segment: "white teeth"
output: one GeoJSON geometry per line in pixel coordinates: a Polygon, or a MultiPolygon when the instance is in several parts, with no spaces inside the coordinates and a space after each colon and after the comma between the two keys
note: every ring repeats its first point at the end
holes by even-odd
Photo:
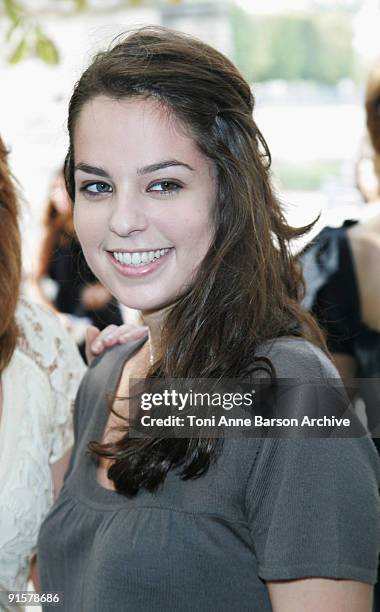
{"type": "Polygon", "coordinates": [[[136,265],[141,263],[141,254],[139,252],[136,252],[132,253],[132,259],[131,263],[136,265]]]}
{"type": "Polygon", "coordinates": [[[161,257],[165,255],[169,252],[169,248],[154,251],[136,252],[131,253],[129,252],[113,252],[114,258],[119,262],[123,264],[130,265],[139,265],[142,263],[152,262],[153,260],[161,257]]]}

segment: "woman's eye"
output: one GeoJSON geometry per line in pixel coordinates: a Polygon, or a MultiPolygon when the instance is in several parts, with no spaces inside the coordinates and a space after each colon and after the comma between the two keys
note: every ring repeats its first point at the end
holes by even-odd
{"type": "Polygon", "coordinates": [[[148,191],[162,194],[169,194],[174,193],[180,190],[182,186],[176,182],[167,180],[163,180],[152,184],[148,189],[148,191]]]}
{"type": "Polygon", "coordinates": [[[85,185],[82,189],[83,191],[89,194],[94,195],[98,195],[106,193],[112,193],[112,188],[109,184],[102,182],[95,182],[85,185]]]}

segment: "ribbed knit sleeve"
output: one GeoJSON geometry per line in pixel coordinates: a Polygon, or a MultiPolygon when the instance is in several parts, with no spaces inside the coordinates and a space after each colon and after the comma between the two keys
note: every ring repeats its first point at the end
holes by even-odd
{"type": "Polygon", "coordinates": [[[307,577],[325,577],[357,580],[372,583],[376,581],[380,536],[379,515],[379,464],[372,441],[367,438],[347,439],[265,439],[251,472],[246,491],[246,507],[253,544],[259,563],[259,576],[265,580],[286,580],[307,577]]]}

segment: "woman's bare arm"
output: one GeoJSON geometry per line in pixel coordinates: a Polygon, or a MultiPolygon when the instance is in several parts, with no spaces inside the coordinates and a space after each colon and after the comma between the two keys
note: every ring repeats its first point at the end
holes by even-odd
{"type": "Polygon", "coordinates": [[[371,612],[373,589],[372,585],[357,581],[320,578],[306,578],[292,581],[275,581],[267,583],[273,612],[371,612]]]}

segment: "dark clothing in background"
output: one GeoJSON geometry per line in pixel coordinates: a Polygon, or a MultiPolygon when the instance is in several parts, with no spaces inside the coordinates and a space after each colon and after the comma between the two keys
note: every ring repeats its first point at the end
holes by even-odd
{"type": "MultiPolygon", "coordinates": [[[[53,303],[58,311],[78,317],[84,317],[90,319],[91,323],[101,330],[111,324],[120,326],[123,322],[120,309],[116,300],[112,298],[106,306],[98,310],[88,309],[81,304],[80,298],[82,290],[87,286],[98,282],[86,263],[82,250],[76,239],[72,238],[55,246],[46,275],[57,283],[58,291],[53,303]]],[[[79,346],[83,357],[84,355],[84,343],[79,346]]]]}

